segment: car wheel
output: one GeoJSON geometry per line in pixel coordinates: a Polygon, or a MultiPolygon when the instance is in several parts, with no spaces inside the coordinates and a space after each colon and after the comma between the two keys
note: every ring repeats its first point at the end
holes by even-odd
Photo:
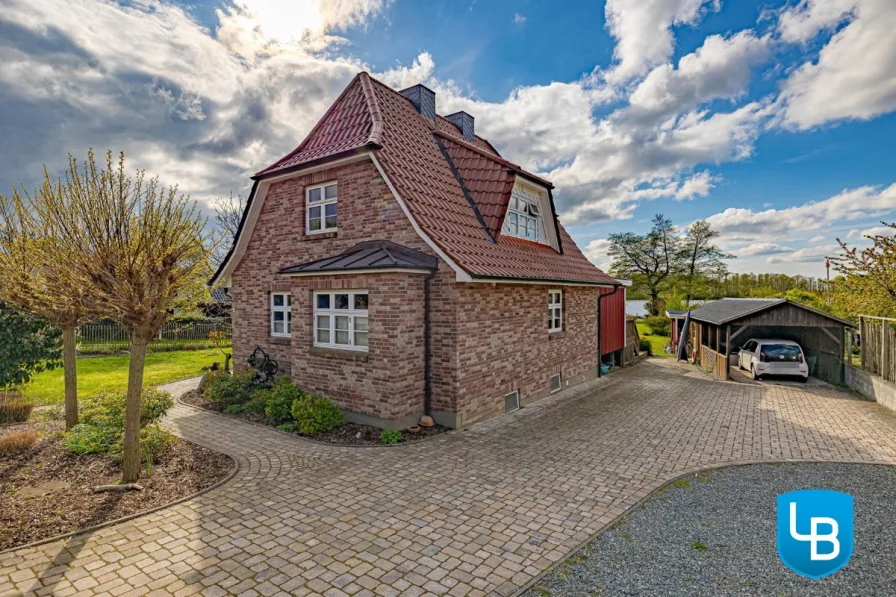
{"type": "Polygon", "coordinates": [[[751,366],[751,370],[752,378],[755,380],[759,380],[761,379],[761,375],[757,375],[756,371],[754,366],[751,366]]]}
{"type": "Polygon", "coordinates": [[[808,381],[808,377],[802,377],[802,375],[799,379],[800,382],[803,383],[807,383],[808,381]]]}

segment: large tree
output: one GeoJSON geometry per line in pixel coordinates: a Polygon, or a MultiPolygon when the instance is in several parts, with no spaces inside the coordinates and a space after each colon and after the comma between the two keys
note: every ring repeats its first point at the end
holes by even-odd
{"type": "Polygon", "coordinates": [[[685,309],[689,308],[695,282],[702,279],[713,278],[723,278],[727,273],[727,266],[723,260],[734,259],[735,255],[723,252],[713,241],[719,237],[719,232],[712,229],[709,223],[704,220],[698,220],[689,227],[682,243],[682,253],[681,258],[683,282],[685,287],[685,296],[684,305],[685,309]]]}
{"type": "Polygon", "coordinates": [[[835,299],[841,303],[841,307],[855,316],[862,314],[881,316],[896,317],[896,223],[881,222],[885,226],[894,230],[892,235],[879,234],[865,237],[873,243],[866,248],[851,247],[838,238],[841,254],[830,258],[835,270],[841,274],[832,284],[835,299]]]}
{"type": "Polygon", "coordinates": [[[70,267],[74,276],[95,288],[101,310],[117,320],[130,334],[130,351],[123,456],[123,481],[130,483],[139,479],[141,457],[139,445],[141,395],[147,346],[169,317],[169,309],[179,295],[188,295],[209,276],[209,254],[214,248],[205,231],[205,223],[194,202],[179,194],[176,187],[163,188],[156,179],[146,179],[140,170],[132,177],[126,173],[123,153],[115,163],[110,151],[106,154],[105,168],[97,167],[92,150],[82,166],[72,157],[63,184],[67,192],[52,196],[57,200],[41,204],[40,220],[51,223],[63,244],[71,249],[70,267]]]}
{"type": "Polygon", "coordinates": [[[630,232],[610,234],[608,238],[610,245],[608,253],[613,259],[611,270],[616,276],[632,279],[637,288],[646,292],[649,296],[648,310],[653,315],[659,315],[662,305],[660,294],[666,290],[682,268],[682,242],[678,230],[669,219],[658,213],[654,218],[652,229],[645,235],[638,235],[630,232]]]}
{"type": "Polygon", "coordinates": [[[50,204],[66,200],[60,196],[66,192],[66,186],[54,180],[45,172],[44,184],[32,193],[15,190],[12,196],[0,196],[0,299],[24,311],[36,314],[42,319],[58,327],[62,332],[66,429],[71,429],[78,421],[77,377],[76,368],[76,328],[96,314],[95,290],[89,281],[77,278],[68,265],[72,258],[71,247],[59,242],[60,234],[55,222],[42,220],[39,215],[50,204]]]}

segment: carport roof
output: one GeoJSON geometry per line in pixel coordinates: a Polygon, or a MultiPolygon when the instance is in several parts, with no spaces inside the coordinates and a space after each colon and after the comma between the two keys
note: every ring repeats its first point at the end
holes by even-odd
{"type": "Polygon", "coordinates": [[[840,319],[822,311],[817,310],[802,304],[783,299],[731,298],[727,298],[711,302],[690,312],[692,320],[715,325],[721,325],[731,323],[750,315],[788,303],[794,306],[817,314],[850,327],[856,327],[851,322],[840,319]]]}

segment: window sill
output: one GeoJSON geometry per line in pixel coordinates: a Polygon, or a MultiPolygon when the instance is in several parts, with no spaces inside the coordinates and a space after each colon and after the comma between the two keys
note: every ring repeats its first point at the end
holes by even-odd
{"type": "Polygon", "coordinates": [[[326,239],[332,238],[336,238],[338,233],[338,229],[333,231],[324,232],[316,233],[312,233],[306,232],[301,239],[301,241],[308,241],[326,239]]]}
{"type": "Polygon", "coordinates": [[[291,345],[291,338],[283,336],[269,336],[269,343],[275,345],[291,345]]]}
{"type": "Polygon", "coordinates": [[[549,340],[558,339],[565,337],[566,333],[565,329],[560,331],[552,332],[548,332],[548,336],[549,340]]]}
{"type": "Polygon", "coordinates": [[[365,351],[350,350],[312,346],[309,352],[313,355],[321,356],[342,358],[355,361],[364,362],[368,361],[369,356],[369,352],[365,351]]]}

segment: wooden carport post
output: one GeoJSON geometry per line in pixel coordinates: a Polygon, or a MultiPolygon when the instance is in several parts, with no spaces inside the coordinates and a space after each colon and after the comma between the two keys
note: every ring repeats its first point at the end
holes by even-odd
{"type": "Polygon", "coordinates": [[[730,379],[730,349],[731,327],[729,323],[726,327],[726,347],[724,357],[725,355],[725,380],[730,379]]]}

